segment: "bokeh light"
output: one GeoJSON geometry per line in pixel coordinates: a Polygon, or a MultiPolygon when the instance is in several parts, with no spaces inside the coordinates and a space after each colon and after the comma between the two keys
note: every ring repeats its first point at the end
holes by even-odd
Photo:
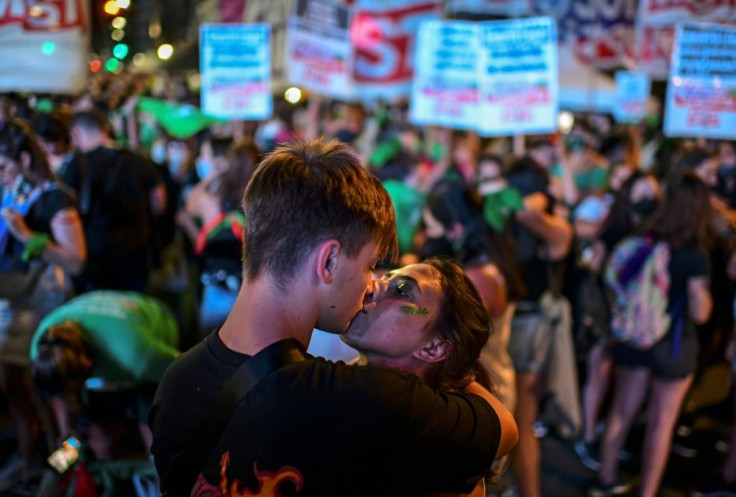
{"type": "Polygon", "coordinates": [[[157,53],[158,57],[162,60],[166,60],[170,58],[173,54],[174,50],[173,46],[169,44],[163,44],[158,47],[157,53]]]}
{"type": "Polygon", "coordinates": [[[289,87],[285,92],[284,97],[286,101],[292,104],[296,104],[301,100],[302,94],[301,90],[296,87],[289,87]]]}
{"type": "Polygon", "coordinates": [[[126,18],[122,17],[118,16],[120,17],[116,17],[112,20],[111,24],[114,29],[118,29],[123,30],[126,26],[127,22],[126,18]]]}

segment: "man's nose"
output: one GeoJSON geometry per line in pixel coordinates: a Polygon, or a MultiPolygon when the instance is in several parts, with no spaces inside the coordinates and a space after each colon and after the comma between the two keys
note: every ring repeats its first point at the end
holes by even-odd
{"type": "Polygon", "coordinates": [[[365,303],[374,302],[378,302],[385,294],[388,288],[389,282],[385,280],[372,280],[365,298],[365,303]]]}

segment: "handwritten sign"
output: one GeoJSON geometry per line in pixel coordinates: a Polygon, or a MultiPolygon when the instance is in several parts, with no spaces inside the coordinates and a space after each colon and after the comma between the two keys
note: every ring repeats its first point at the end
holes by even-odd
{"type": "Polygon", "coordinates": [[[478,24],[464,22],[426,21],[420,27],[415,54],[415,73],[410,104],[410,119],[416,124],[436,124],[450,127],[474,129],[478,127],[479,83],[479,45],[480,41],[478,24]]]}
{"type": "Polygon", "coordinates": [[[352,95],[352,54],[349,37],[349,8],[317,0],[296,0],[287,32],[286,65],[289,82],[338,99],[349,99],[352,95]]]}
{"type": "Polygon", "coordinates": [[[556,130],[558,110],[558,60],[556,26],[551,18],[542,17],[505,21],[481,23],[481,98],[479,132],[484,135],[501,135],[543,133],[556,130]]]}
{"type": "Polygon", "coordinates": [[[270,26],[266,24],[203,24],[200,29],[200,62],[202,82],[202,109],[205,114],[211,117],[235,119],[265,119],[271,115],[273,107],[271,88],[270,42],[270,26]]]}
{"type": "Polygon", "coordinates": [[[616,102],[613,111],[614,116],[618,122],[627,123],[635,123],[645,117],[647,102],[650,94],[651,84],[649,77],[643,73],[619,71],[615,73],[616,91],[616,102]]]}
{"type": "Polygon", "coordinates": [[[691,136],[713,138],[733,139],[736,135],[736,28],[713,24],[688,24],[684,23],[677,26],[675,41],[666,100],[664,130],[668,136],[691,136]]]}

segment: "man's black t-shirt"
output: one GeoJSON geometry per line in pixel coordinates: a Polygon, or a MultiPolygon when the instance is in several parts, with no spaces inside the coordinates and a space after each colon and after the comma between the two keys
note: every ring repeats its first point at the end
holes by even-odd
{"type": "Polygon", "coordinates": [[[150,242],[151,227],[150,192],[161,180],[153,166],[143,157],[128,151],[105,147],[99,147],[84,154],[77,153],[70,161],[64,171],[62,180],[77,192],[80,211],[83,218],[88,251],[91,257],[111,252],[126,253],[147,250],[150,242]]]}
{"type": "MultiPolygon", "coordinates": [[[[247,490],[257,495],[307,496],[398,496],[423,495],[433,491],[469,492],[481,474],[489,468],[495,456],[500,440],[500,421],[488,404],[477,396],[435,392],[415,376],[387,368],[353,366],[316,359],[283,367],[256,385],[241,403],[199,478],[192,495],[215,495],[224,484],[234,495],[247,490]]],[[[149,418],[154,437],[152,450],[163,488],[181,476],[171,473],[172,463],[190,444],[190,438],[219,391],[230,376],[247,357],[227,349],[215,332],[183,355],[169,368],[160,385],[149,418]]]]}

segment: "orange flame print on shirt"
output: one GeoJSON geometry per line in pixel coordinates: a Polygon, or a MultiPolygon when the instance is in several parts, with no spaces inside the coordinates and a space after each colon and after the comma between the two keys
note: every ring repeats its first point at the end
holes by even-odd
{"type": "Polygon", "coordinates": [[[228,481],[227,470],[230,464],[230,452],[225,452],[222,456],[220,466],[220,482],[218,488],[205,481],[201,474],[192,495],[199,497],[282,497],[279,488],[284,481],[292,481],[298,493],[303,486],[304,478],[300,471],[290,466],[285,466],[276,472],[259,471],[254,464],[254,473],[258,481],[259,488],[255,493],[241,484],[240,480],[228,481]]]}

